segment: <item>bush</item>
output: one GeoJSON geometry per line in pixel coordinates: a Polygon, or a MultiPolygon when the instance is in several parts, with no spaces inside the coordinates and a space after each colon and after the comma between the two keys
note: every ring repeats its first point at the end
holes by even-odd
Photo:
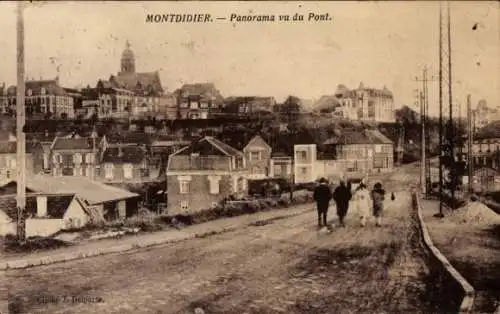
{"type": "Polygon", "coordinates": [[[5,251],[10,252],[23,253],[28,252],[50,250],[57,248],[71,246],[66,242],[48,237],[32,237],[28,238],[24,244],[18,244],[15,236],[6,236],[4,244],[5,244],[5,251]]]}

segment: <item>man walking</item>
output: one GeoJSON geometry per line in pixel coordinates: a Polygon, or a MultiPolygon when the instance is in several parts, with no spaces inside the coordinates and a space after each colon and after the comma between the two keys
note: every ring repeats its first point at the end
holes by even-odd
{"type": "Polygon", "coordinates": [[[327,184],[327,180],[325,178],[321,178],[319,181],[320,184],[314,189],[313,197],[316,202],[317,206],[318,218],[318,228],[327,227],[327,215],[330,199],[332,198],[332,194],[330,188],[327,184]]]}
{"type": "Polygon", "coordinates": [[[335,190],[333,194],[333,198],[336,204],[337,212],[339,219],[340,226],[344,227],[345,226],[344,221],[344,219],[348,211],[349,203],[350,199],[351,201],[352,196],[351,192],[342,179],[339,186],[335,189],[335,190]]]}

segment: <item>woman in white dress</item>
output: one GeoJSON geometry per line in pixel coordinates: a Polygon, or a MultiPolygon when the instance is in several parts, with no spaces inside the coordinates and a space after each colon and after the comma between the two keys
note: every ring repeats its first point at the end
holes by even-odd
{"type": "Polygon", "coordinates": [[[371,203],[371,196],[369,191],[363,181],[359,185],[356,189],[353,196],[355,211],[359,216],[361,225],[363,228],[366,224],[366,218],[370,215],[371,203]]]}

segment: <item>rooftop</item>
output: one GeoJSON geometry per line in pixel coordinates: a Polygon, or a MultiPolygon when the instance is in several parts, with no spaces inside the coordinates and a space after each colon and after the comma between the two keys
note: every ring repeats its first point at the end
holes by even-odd
{"type": "Polygon", "coordinates": [[[362,132],[348,130],[344,130],[341,135],[332,137],[323,143],[325,145],[342,145],[365,144],[393,144],[393,142],[378,130],[365,130],[362,132]]]}
{"type": "Polygon", "coordinates": [[[56,177],[48,175],[34,175],[26,179],[26,186],[35,191],[43,193],[69,193],[74,194],[79,198],[88,202],[88,204],[99,204],[119,200],[123,200],[139,196],[138,194],[114,187],[82,177],[60,176],[56,177]]]}
{"type": "MultiPolygon", "coordinates": [[[[62,219],[68,208],[71,202],[75,198],[75,194],[53,194],[51,195],[39,194],[33,195],[27,195],[26,199],[26,203],[25,212],[29,215],[36,215],[37,211],[37,205],[36,196],[47,196],[47,217],[55,219],[62,219]]],[[[17,220],[17,203],[15,195],[5,195],[0,197],[0,208],[6,213],[9,218],[13,220],[17,220]]]]}
{"type": "Polygon", "coordinates": [[[211,155],[239,156],[244,154],[238,150],[219,140],[213,137],[205,136],[199,140],[194,142],[173,154],[178,155],[190,155],[196,153],[204,156],[211,155]]]}
{"type": "Polygon", "coordinates": [[[137,164],[142,162],[146,156],[146,152],[144,148],[137,146],[125,146],[123,147],[108,147],[105,151],[102,158],[103,162],[114,163],[128,163],[137,164]]]}

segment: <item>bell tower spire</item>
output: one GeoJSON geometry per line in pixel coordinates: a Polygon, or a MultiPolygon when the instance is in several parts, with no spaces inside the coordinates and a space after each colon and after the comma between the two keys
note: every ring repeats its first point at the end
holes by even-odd
{"type": "Polygon", "coordinates": [[[133,52],[130,47],[132,46],[128,40],[125,42],[126,47],[123,52],[121,58],[121,71],[120,73],[126,74],[131,73],[135,73],[135,57],[133,52]]]}

